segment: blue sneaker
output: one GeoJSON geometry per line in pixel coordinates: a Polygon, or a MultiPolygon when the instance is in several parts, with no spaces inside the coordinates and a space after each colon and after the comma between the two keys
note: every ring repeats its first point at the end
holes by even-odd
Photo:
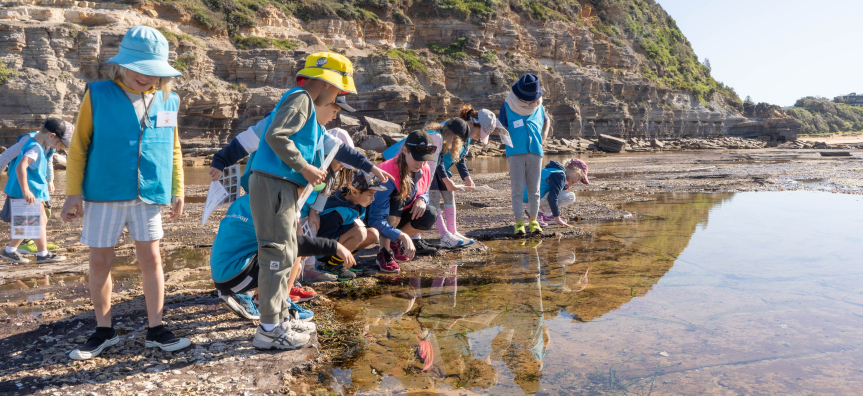
{"type": "Polygon", "coordinates": [[[305,309],[298,305],[292,302],[288,301],[291,306],[290,308],[297,310],[299,319],[305,322],[309,322],[314,318],[314,314],[311,310],[305,309]]]}
{"type": "Polygon", "coordinates": [[[233,312],[242,318],[249,320],[260,320],[260,314],[257,307],[253,302],[252,297],[246,294],[234,294],[232,295],[220,295],[219,298],[220,302],[233,312]]]}

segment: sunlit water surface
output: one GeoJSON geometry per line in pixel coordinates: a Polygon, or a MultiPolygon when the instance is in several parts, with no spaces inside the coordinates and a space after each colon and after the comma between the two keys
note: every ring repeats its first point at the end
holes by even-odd
{"type": "Polygon", "coordinates": [[[861,346],[863,342],[863,204],[860,197],[820,192],[773,192],[765,193],[662,195],[659,201],[628,205],[625,209],[645,215],[638,221],[584,225],[594,235],[579,241],[511,242],[490,243],[495,253],[468,263],[457,263],[428,280],[414,279],[406,287],[392,286],[374,299],[340,301],[341,309],[368,322],[364,352],[333,367],[334,389],[351,386],[366,394],[424,390],[452,394],[467,392],[487,394],[704,394],[859,394],[863,389],[861,346]],[[429,360],[417,358],[421,338],[428,333],[429,360]]]}

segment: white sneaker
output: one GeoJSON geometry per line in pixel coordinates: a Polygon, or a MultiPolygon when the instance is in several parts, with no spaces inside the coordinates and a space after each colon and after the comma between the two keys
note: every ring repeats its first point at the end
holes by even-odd
{"type": "Polygon", "coordinates": [[[448,233],[441,238],[441,243],[442,247],[448,249],[452,249],[463,246],[465,243],[463,240],[453,235],[453,234],[448,233]]]}
{"type": "Polygon", "coordinates": [[[308,335],[316,332],[316,327],[315,323],[301,320],[295,312],[289,319],[286,319],[279,325],[285,329],[289,328],[295,332],[308,335]]]}
{"type": "Polygon", "coordinates": [[[467,237],[457,232],[455,233],[451,234],[457,238],[461,239],[463,242],[463,246],[472,245],[475,241],[476,240],[467,237]]]}
{"type": "Polygon", "coordinates": [[[259,349],[270,349],[274,348],[286,350],[298,349],[308,343],[310,339],[309,335],[293,331],[289,326],[284,327],[280,325],[275,327],[271,332],[266,332],[259,324],[253,342],[253,346],[259,349]]]}

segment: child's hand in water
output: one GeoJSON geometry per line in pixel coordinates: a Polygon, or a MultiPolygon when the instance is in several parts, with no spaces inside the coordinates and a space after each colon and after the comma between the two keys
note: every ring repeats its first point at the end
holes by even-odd
{"type": "Polygon", "coordinates": [[[572,228],[573,226],[568,224],[563,216],[559,216],[555,218],[555,220],[558,224],[568,228],[572,228]]]}
{"type": "Polygon", "coordinates": [[[218,181],[221,177],[223,173],[223,172],[211,166],[208,172],[212,182],[218,181]]]}
{"type": "Polygon", "coordinates": [[[414,257],[416,250],[414,245],[410,236],[402,232],[398,239],[401,243],[404,250],[403,252],[406,257],[412,258],[414,257]]]}
{"type": "Polygon", "coordinates": [[[344,260],[344,264],[343,264],[345,268],[349,268],[353,267],[356,263],[355,259],[349,250],[339,243],[337,246],[337,251],[336,255],[344,260]]]}

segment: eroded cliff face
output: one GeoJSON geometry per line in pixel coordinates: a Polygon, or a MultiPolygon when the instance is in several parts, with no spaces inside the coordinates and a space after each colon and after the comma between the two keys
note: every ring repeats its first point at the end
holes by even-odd
{"type": "Polygon", "coordinates": [[[347,100],[359,113],[401,124],[408,130],[456,115],[459,107],[467,103],[497,112],[511,84],[524,72],[540,74],[545,92],[543,102],[554,118],[554,137],[595,137],[602,133],[622,137],[657,138],[769,135],[791,137],[798,127],[781,112],[757,118],[743,115],[743,106],[717,94],[702,104],[691,95],[655,85],[640,77],[640,57],[627,45],[572,22],[549,22],[539,26],[520,21],[517,15],[502,16],[481,26],[452,19],[414,18],[413,25],[322,19],[303,22],[270,6],[257,11],[256,27],[242,32],[247,35],[292,40],[299,44],[297,50],[261,49],[239,50],[227,39],[195,27],[189,16],[168,7],[151,4],[131,6],[114,3],[73,2],[60,0],[18,1],[0,8],[0,61],[18,73],[0,87],[0,144],[12,143],[17,135],[34,130],[48,115],[57,114],[72,122],[87,84],[105,78],[106,60],[117,53],[123,33],[131,26],[145,24],[175,33],[179,38],[171,37],[172,60],[180,56],[186,68],[174,87],[182,99],[180,121],[184,151],[204,153],[225,144],[236,134],[257,122],[272,108],[285,90],[295,86],[294,76],[309,53],[331,50],[343,52],[354,61],[358,93],[347,100]],[[471,56],[445,64],[427,48],[428,44],[448,45],[460,38],[468,39],[462,50],[471,56]],[[407,69],[402,59],[385,54],[391,48],[414,48],[426,71],[407,69]],[[479,56],[496,52],[496,59],[479,56]]]}

